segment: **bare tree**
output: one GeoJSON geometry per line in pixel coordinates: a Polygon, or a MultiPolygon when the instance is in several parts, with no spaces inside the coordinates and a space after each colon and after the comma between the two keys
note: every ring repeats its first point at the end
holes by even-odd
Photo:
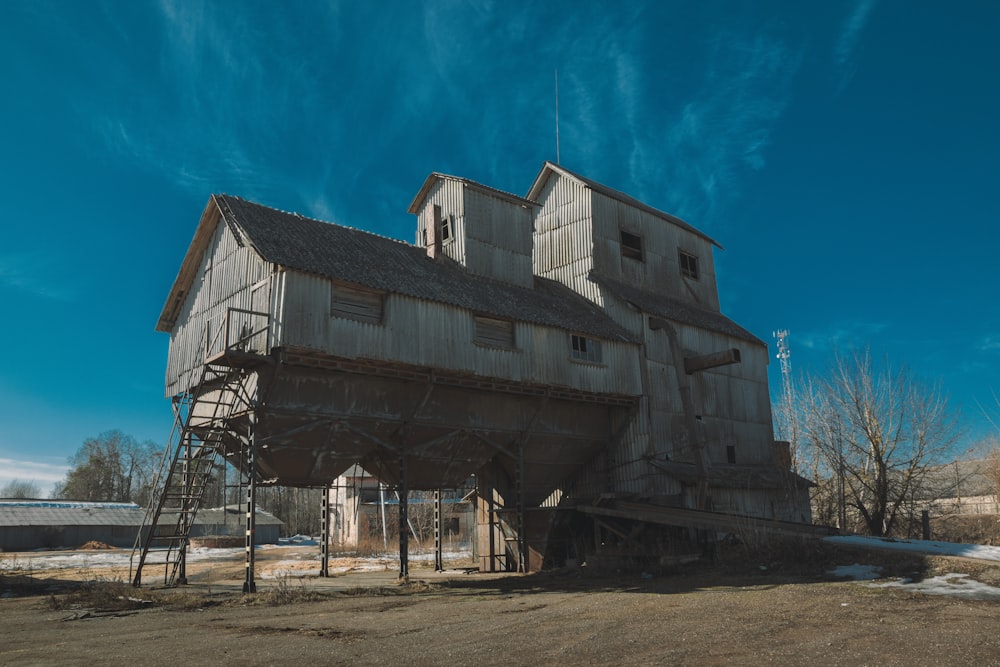
{"type": "Polygon", "coordinates": [[[985,473],[992,488],[996,500],[1000,503],[1000,441],[995,436],[989,440],[988,447],[985,459],[985,473]]]}
{"type": "Polygon", "coordinates": [[[159,449],[153,442],[139,443],[132,437],[116,429],[86,440],[78,451],[69,460],[71,467],[64,482],[57,489],[58,497],[83,500],[148,503],[151,495],[159,449]]]}
{"type": "Polygon", "coordinates": [[[23,499],[33,499],[40,498],[41,491],[39,486],[34,482],[15,479],[6,484],[4,487],[0,488],[0,498],[23,499]]]}
{"type": "Polygon", "coordinates": [[[957,419],[939,388],[922,384],[905,366],[895,370],[886,362],[877,368],[867,350],[847,358],[837,356],[829,378],[812,378],[802,434],[811,446],[817,477],[831,487],[826,490],[837,504],[838,523],[844,527],[849,509],[855,512],[869,533],[878,536],[890,535],[911,504],[914,492],[920,488],[932,466],[942,463],[960,437],[957,419]]]}

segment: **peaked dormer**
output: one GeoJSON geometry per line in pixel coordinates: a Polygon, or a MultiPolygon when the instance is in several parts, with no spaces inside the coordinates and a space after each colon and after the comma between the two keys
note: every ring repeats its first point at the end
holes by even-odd
{"type": "Polygon", "coordinates": [[[533,286],[532,258],[534,209],[537,205],[526,199],[462,178],[432,172],[408,208],[408,212],[417,215],[416,245],[426,248],[430,260],[441,261],[447,258],[461,264],[471,273],[526,287],[533,286]]]}
{"type": "Polygon", "coordinates": [[[551,162],[545,162],[526,197],[541,206],[536,214],[534,270],[537,274],[555,279],[598,301],[590,274],[611,279],[644,291],[693,303],[707,309],[719,310],[719,303],[712,252],[720,244],[679,218],[658,210],[628,195],[579,175],[551,162]]]}

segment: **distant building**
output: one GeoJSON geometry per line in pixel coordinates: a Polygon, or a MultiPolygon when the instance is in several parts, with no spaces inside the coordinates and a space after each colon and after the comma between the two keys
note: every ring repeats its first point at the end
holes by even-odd
{"type": "MultiPolygon", "coordinates": [[[[380,488],[379,481],[359,466],[353,466],[330,485],[331,543],[343,549],[356,549],[363,546],[378,547],[387,543],[395,550],[398,536],[398,499],[393,489],[380,488]]],[[[475,517],[472,505],[462,491],[442,491],[443,534],[444,542],[454,548],[471,547],[475,526],[475,517]]],[[[432,513],[434,503],[427,493],[410,498],[410,521],[413,530],[423,534],[420,539],[433,539],[432,513]]]]}
{"type": "Polygon", "coordinates": [[[934,517],[957,515],[1000,514],[997,483],[993,469],[996,464],[989,460],[968,460],[949,463],[931,468],[913,493],[914,504],[920,509],[928,509],[934,517]]]}
{"type": "MultiPolygon", "coordinates": [[[[146,510],[133,503],[119,503],[0,499],[0,551],[22,551],[61,547],[78,547],[89,542],[98,542],[114,547],[131,548],[142,525],[146,510]]],[[[231,507],[225,511],[221,508],[200,510],[191,533],[192,537],[212,535],[242,535],[244,531],[244,510],[231,507]]],[[[277,543],[282,522],[269,513],[258,510],[255,538],[257,544],[277,543]]]]}

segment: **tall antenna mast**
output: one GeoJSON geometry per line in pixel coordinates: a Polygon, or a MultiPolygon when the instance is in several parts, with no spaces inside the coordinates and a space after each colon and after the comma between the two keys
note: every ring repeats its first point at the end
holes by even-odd
{"type": "Polygon", "coordinates": [[[779,359],[783,382],[783,389],[786,389],[790,384],[791,369],[790,356],[790,350],[787,339],[790,331],[782,329],[773,332],[773,336],[777,339],[777,346],[778,352],[776,356],[779,359]]]}
{"type": "Polygon", "coordinates": [[[559,104],[558,81],[558,70],[556,67],[555,72],[555,104],[556,140],[557,158],[556,163],[561,165],[560,152],[559,125],[559,104]]]}
{"type": "Polygon", "coordinates": [[[782,386],[781,413],[778,418],[777,423],[781,432],[779,436],[788,441],[792,448],[793,464],[797,437],[797,423],[794,400],[790,358],[791,354],[788,342],[789,330],[782,329],[773,332],[774,337],[777,341],[777,352],[776,356],[779,361],[782,380],[782,386]]]}

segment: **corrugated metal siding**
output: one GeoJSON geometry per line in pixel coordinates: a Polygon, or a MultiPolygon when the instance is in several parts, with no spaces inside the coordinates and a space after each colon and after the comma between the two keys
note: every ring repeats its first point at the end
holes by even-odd
{"type": "Polygon", "coordinates": [[[512,202],[471,187],[465,187],[465,216],[463,228],[465,232],[467,267],[472,272],[528,287],[533,285],[532,251],[533,247],[533,209],[512,202]]]}
{"type": "Polygon", "coordinates": [[[658,217],[594,191],[592,198],[594,229],[594,270],[603,275],[626,282],[642,289],[665,294],[677,299],[692,300],[706,308],[719,309],[719,303],[711,244],[705,238],[669,223],[658,217]],[[638,261],[622,257],[620,229],[642,237],[643,261],[638,261]],[[699,258],[699,280],[686,280],[681,277],[677,249],[683,249],[699,258]]]}
{"type": "Polygon", "coordinates": [[[330,282],[322,278],[293,271],[284,271],[278,284],[282,299],[281,320],[277,329],[281,345],[307,348],[346,358],[364,358],[435,367],[489,377],[577,388],[586,391],[635,395],[641,392],[636,345],[603,340],[603,365],[580,363],[570,359],[570,332],[521,322],[515,322],[515,350],[494,349],[475,344],[474,312],[447,305],[391,294],[386,297],[383,325],[375,325],[330,316],[330,282]]]}
{"type": "MultiPolygon", "coordinates": [[[[593,232],[591,228],[591,194],[589,190],[570,179],[553,177],[548,180],[539,198],[542,207],[537,213],[535,223],[535,240],[534,269],[537,274],[558,280],[571,287],[575,287],[575,278],[587,276],[593,267],[593,232]]],[[[590,298],[595,294],[583,294],[590,298]]]]}
{"type": "Polygon", "coordinates": [[[444,254],[457,262],[465,265],[467,260],[466,254],[464,225],[466,217],[464,195],[464,187],[460,182],[449,179],[440,180],[431,188],[423,208],[418,216],[416,246],[425,247],[425,236],[424,232],[429,222],[428,214],[434,204],[440,206],[443,215],[451,216],[452,224],[452,239],[443,243],[444,254]]]}
{"type": "Polygon", "coordinates": [[[224,321],[227,309],[232,307],[250,310],[261,305],[261,301],[271,302],[265,295],[269,290],[258,287],[256,304],[253,287],[269,276],[270,267],[247,247],[241,247],[227,225],[220,222],[207,248],[194,284],[187,296],[171,336],[167,367],[165,396],[172,396],[182,392],[196,382],[203,363],[207,336],[213,336],[224,321]]]}
{"type": "Polygon", "coordinates": [[[429,191],[424,208],[418,216],[417,245],[423,246],[428,206],[439,205],[443,215],[452,216],[454,239],[444,244],[444,253],[467,268],[472,273],[527,287],[533,285],[532,260],[532,227],[533,211],[529,208],[465,185],[459,181],[445,179],[437,182],[429,191]]]}

